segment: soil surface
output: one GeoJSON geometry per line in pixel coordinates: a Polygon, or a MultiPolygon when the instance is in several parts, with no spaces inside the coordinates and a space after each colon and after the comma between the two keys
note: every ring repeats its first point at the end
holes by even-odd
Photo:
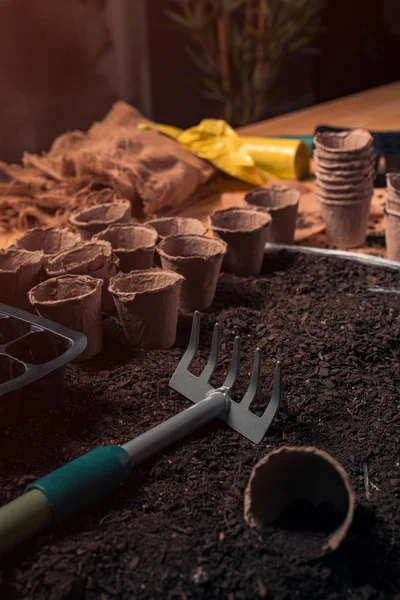
{"type": "MultiPolygon", "coordinates": [[[[125,485],[105,501],[73,519],[46,532],[2,560],[0,571],[0,599],[5,600],[214,599],[235,600],[258,599],[393,599],[400,591],[400,336],[399,295],[369,292],[369,285],[400,287],[400,274],[329,258],[280,256],[266,258],[262,278],[247,279],[221,274],[214,305],[202,315],[201,354],[193,367],[198,371],[206,361],[214,322],[218,319],[223,327],[220,366],[212,381],[218,386],[229,365],[234,335],[242,336],[242,367],[235,398],[246,390],[254,350],[258,345],[263,351],[263,389],[255,408],[267,404],[276,360],[284,362],[284,403],[265,439],[256,446],[217,421],[138,468],[125,485]],[[281,524],[259,531],[250,529],[243,520],[243,495],[253,465],[268,452],[283,445],[315,445],[333,455],[347,470],[358,499],[353,525],[343,545],[334,554],[317,556],[315,535],[321,547],[327,533],[281,524]]],[[[55,407],[37,416],[31,407],[19,424],[5,431],[0,439],[0,504],[20,495],[28,483],[98,445],[122,443],[188,406],[189,402],[171,390],[167,384],[188,342],[192,316],[182,315],[179,322],[176,347],[168,351],[135,352],[127,345],[114,315],[104,321],[105,346],[101,355],[82,365],[69,365],[66,374],[65,411],[55,407]]]]}

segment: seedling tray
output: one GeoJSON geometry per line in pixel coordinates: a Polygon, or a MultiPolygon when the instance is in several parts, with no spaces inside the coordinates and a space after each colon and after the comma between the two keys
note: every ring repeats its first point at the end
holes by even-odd
{"type": "Polygon", "coordinates": [[[79,355],[86,348],[86,336],[43,318],[0,303],[0,428],[7,424],[18,415],[22,400],[28,401],[39,398],[41,402],[52,401],[60,402],[63,398],[63,377],[65,365],[79,355]]]}

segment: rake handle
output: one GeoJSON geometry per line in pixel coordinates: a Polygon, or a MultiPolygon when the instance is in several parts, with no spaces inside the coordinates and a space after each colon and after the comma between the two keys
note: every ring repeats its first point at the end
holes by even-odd
{"type": "Polygon", "coordinates": [[[205,398],[146,432],[123,445],[122,447],[131,458],[133,464],[137,465],[172,444],[216,418],[224,413],[228,413],[230,408],[230,399],[221,388],[209,392],[205,398]]]}
{"type": "Polygon", "coordinates": [[[206,398],[122,446],[105,446],[96,448],[61,467],[29,485],[23,495],[0,508],[0,556],[22,542],[32,537],[50,525],[52,521],[62,521],[108,495],[124,483],[136,465],[220,415],[225,411],[229,411],[230,400],[221,390],[214,390],[206,398]]]}
{"type": "Polygon", "coordinates": [[[20,543],[30,538],[50,525],[52,521],[61,521],[105,497],[125,482],[132,470],[132,465],[129,455],[119,446],[106,446],[96,448],[34,482],[27,487],[23,495],[0,508],[0,556],[20,543]]]}

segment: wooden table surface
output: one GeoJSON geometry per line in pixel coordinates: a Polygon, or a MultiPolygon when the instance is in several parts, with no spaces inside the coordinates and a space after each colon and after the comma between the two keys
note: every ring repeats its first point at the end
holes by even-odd
{"type": "Polygon", "coordinates": [[[307,108],[241,128],[239,132],[244,135],[265,136],[312,134],[317,125],[327,124],[335,126],[353,128],[358,127],[380,131],[400,129],[400,81],[386,85],[307,108]]]}
{"type": "MultiPolygon", "coordinates": [[[[400,130],[400,81],[331,101],[247,126],[238,130],[240,134],[256,136],[302,135],[311,135],[317,126],[322,124],[354,128],[359,127],[377,131],[400,130]]],[[[327,246],[328,242],[320,216],[315,191],[315,179],[311,177],[303,182],[284,181],[288,185],[299,187],[301,194],[299,211],[303,214],[301,219],[310,225],[296,231],[296,241],[308,245],[327,246]]],[[[213,196],[186,210],[182,214],[204,218],[217,209],[243,204],[244,191],[237,191],[213,196]]],[[[370,233],[380,235],[384,234],[381,204],[383,197],[383,189],[375,189],[372,203],[370,225],[370,233]]],[[[381,254],[381,250],[362,248],[357,250],[381,254]]]]}

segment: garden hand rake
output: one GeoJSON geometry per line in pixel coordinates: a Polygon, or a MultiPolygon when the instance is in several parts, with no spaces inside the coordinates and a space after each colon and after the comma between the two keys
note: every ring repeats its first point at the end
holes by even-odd
{"type": "Polygon", "coordinates": [[[94,502],[103,498],[126,481],[133,467],[217,417],[254,443],[260,442],[269,428],[279,407],[281,398],[281,363],[276,365],[272,395],[269,403],[262,416],[257,416],[248,410],[260,387],[261,349],[256,349],[250,383],[240,403],[232,400],[230,395],[238,375],[240,363],[240,338],[235,337],[232,364],[222,387],[214,389],[210,384],[210,380],[217,366],[219,349],[220,327],[218,322],[214,328],[209,360],[199,378],[191,373],[189,367],[199,346],[200,316],[197,311],[194,315],[189,344],[169,383],[171,387],[192,401],[194,405],[121,446],[108,446],[98,447],[29,485],[21,497],[0,508],[0,555],[48,526],[54,520],[61,521],[94,502]]]}

